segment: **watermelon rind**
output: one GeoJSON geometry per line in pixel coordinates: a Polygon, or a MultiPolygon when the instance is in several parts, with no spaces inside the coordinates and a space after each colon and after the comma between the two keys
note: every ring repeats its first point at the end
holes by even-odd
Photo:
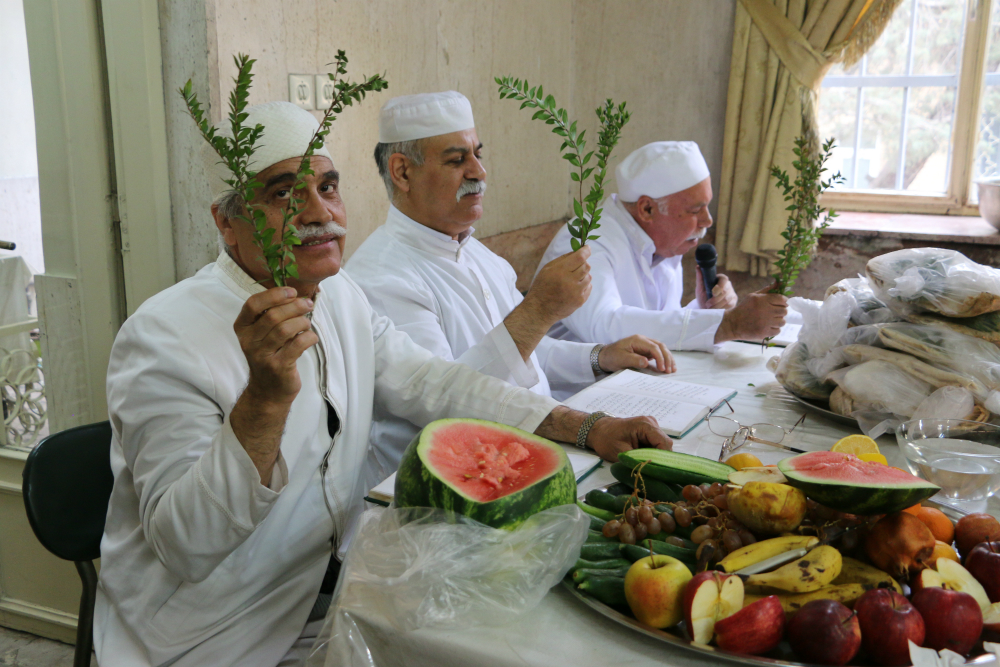
{"type": "Polygon", "coordinates": [[[576,503],[576,482],[572,467],[563,448],[553,442],[514,427],[477,419],[442,419],[429,424],[417,435],[404,452],[396,477],[394,500],[396,507],[430,507],[458,513],[491,527],[510,530],[517,528],[531,515],[553,507],[576,503]],[[478,425],[494,430],[505,430],[519,438],[529,440],[548,448],[557,454],[559,463],[549,475],[520,490],[492,501],[482,502],[472,499],[457,487],[436,475],[427,461],[428,453],[434,444],[434,434],[437,429],[456,423],[478,425]]]}
{"type": "MultiPolygon", "coordinates": [[[[795,462],[807,453],[779,461],[778,467],[787,479],[787,484],[800,489],[807,497],[829,508],[850,514],[863,515],[879,515],[897,512],[917,504],[939,492],[941,488],[914,475],[912,481],[874,480],[870,483],[838,481],[814,478],[806,471],[794,469],[795,462]]],[[[872,462],[870,466],[879,466],[880,464],[872,462]]]]}
{"type": "Polygon", "coordinates": [[[724,484],[728,482],[728,475],[736,470],[731,466],[702,457],[668,450],[642,448],[619,453],[619,461],[633,468],[647,461],[646,465],[642,467],[641,474],[649,476],[660,481],[684,485],[720,482],[724,484]]]}

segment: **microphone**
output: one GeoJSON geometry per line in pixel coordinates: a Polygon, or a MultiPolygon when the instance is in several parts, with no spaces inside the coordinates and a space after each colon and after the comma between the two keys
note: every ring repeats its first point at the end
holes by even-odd
{"type": "Polygon", "coordinates": [[[713,290],[717,282],[716,270],[717,252],[714,246],[708,243],[703,243],[698,246],[695,253],[695,259],[703,278],[703,283],[705,287],[707,298],[711,298],[713,290]]]}
{"type": "Polygon", "coordinates": [[[13,250],[16,248],[16,244],[13,242],[4,241],[0,241],[0,249],[7,250],[13,250]]]}

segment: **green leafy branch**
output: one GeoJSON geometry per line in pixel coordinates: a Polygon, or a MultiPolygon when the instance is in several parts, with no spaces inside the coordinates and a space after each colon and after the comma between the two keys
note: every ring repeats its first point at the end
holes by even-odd
{"type": "Polygon", "coordinates": [[[798,174],[793,182],[789,174],[773,165],[770,174],[777,180],[776,187],[782,189],[785,201],[790,202],[786,209],[790,212],[786,228],[781,234],[785,242],[774,263],[775,271],[772,275],[776,282],[770,292],[789,296],[793,295],[793,288],[800,274],[811,262],[815,247],[823,231],[837,215],[833,210],[829,211],[820,205],[819,199],[823,192],[845,180],[838,171],[824,182],[823,174],[828,171],[824,166],[833,152],[834,138],[827,139],[817,154],[809,149],[810,141],[805,137],[796,137],[794,153],[798,158],[792,163],[798,174]]]}
{"type": "Polygon", "coordinates": [[[562,157],[577,169],[570,173],[571,179],[579,185],[579,195],[573,201],[574,217],[568,224],[571,235],[571,247],[575,251],[598,236],[591,233],[598,228],[602,210],[599,206],[604,198],[603,186],[606,175],[608,162],[624,127],[631,115],[624,101],[616,107],[611,99],[607,99],[604,105],[595,110],[600,122],[596,166],[588,166],[596,151],[586,152],[585,130],[577,133],[577,120],[570,121],[566,110],[557,106],[554,96],[545,94],[542,86],[529,87],[528,82],[508,77],[495,77],[501,99],[515,99],[521,101],[521,108],[537,109],[532,119],[542,120],[553,127],[552,132],[564,139],[560,149],[562,157]],[[588,194],[584,197],[584,187],[587,180],[592,174],[594,178],[588,194]]]}
{"type": "Polygon", "coordinates": [[[345,108],[363,100],[368,92],[379,92],[389,86],[383,75],[363,76],[361,83],[352,83],[344,79],[348,60],[344,51],[339,49],[335,61],[335,71],[328,75],[334,86],[335,93],[331,102],[306,148],[296,174],[288,204],[282,210],[282,222],[279,230],[269,226],[265,212],[253,203],[257,192],[263,185],[249,167],[257,142],[264,133],[264,127],[258,124],[251,128],[243,124],[249,118],[246,109],[253,78],[252,69],[255,60],[244,54],[234,56],[237,72],[234,89],[230,95],[228,120],[232,136],[220,136],[209,122],[189,80],[179,91],[202,136],[212,147],[233,177],[224,180],[243,200],[246,213],[236,217],[254,227],[253,240],[260,249],[276,286],[285,286],[289,278],[298,279],[293,247],[302,244],[291,221],[298,215],[305,200],[295,194],[305,188],[305,177],[314,174],[310,159],[324,144],[333,122],[345,108]]]}

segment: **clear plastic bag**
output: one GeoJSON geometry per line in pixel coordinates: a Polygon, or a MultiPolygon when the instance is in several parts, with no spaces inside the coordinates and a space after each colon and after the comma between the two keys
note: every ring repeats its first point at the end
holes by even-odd
{"type": "Polygon", "coordinates": [[[972,392],[962,387],[950,386],[943,386],[931,393],[917,408],[911,416],[911,419],[967,419],[975,411],[975,402],[972,392]]]}
{"type": "Polygon", "coordinates": [[[828,399],[834,386],[818,378],[811,373],[807,365],[810,359],[808,348],[803,342],[799,341],[785,348],[781,355],[768,360],[767,367],[774,373],[777,380],[786,390],[802,398],[823,401],[828,399]]]}
{"type": "Polygon", "coordinates": [[[850,278],[839,281],[826,290],[826,298],[838,292],[848,292],[854,297],[855,303],[851,310],[850,321],[851,326],[861,326],[896,321],[901,319],[889,309],[886,304],[876,297],[866,277],[859,276],[855,278],[850,278]]]}
{"type": "Polygon", "coordinates": [[[1000,348],[983,340],[956,332],[944,327],[906,323],[891,323],[883,326],[878,333],[885,346],[914,356],[938,367],[952,370],[961,375],[976,380],[982,389],[970,387],[981,401],[986,401],[990,393],[1000,391],[1000,348]]]}
{"type": "Polygon", "coordinates": [[[535,606],[575,563],[590,526],[589,518],[575,505],[564,505],[535,514],[514,531],[497,530],[461,516],[430,508],[381,508],[365,511],[345,560],[331,607],[306,664],[312,667],[373,667],[397,663],[380,654],[377,646],[368,646],[363,629],[369,624],[392,628],[395,632],[408,632],[423,628],[462,630],[508,623],[535,606]]]}
{"type": "Polygon", "coordinates": [[[957,251],[938,248],[915,248],[900,250],[872,258],[867,264],[866,273],[876,297],[902,316],[917,312],[929,311],[950,317],[970,317],[1000,310],[1000,270],[975,263],[957,251]]]}
{"type": "Polygon", "coordinates": [[[852,310],[857,303],[850,292],[837,292],[826,298],[822,303],[796,297],[789,300],[789,308],[802,314],[803,323],[798,340],[806,345],[812,358],[824,357],[828,352],[838,346],[840,340],[848,330],[852,310]]]}
{"type": "Polygon", "coordinates": [[[934,388],[931,384],[910,374],[893,364],[883,360],[871,360],[835,371],[825,378],[835,383],[846,393],[853,403],[855,410],[882,411],[908,418],[924,400],[930,395],[934,388]]]}

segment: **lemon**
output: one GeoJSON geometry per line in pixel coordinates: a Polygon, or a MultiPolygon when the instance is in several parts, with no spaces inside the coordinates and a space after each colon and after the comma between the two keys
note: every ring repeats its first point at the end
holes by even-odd
{"type": "Polygon", "coordinates": [[[869,454],[858,454],[858,458],[864,461],[869,462],[875,462],[884,465],[889,466],[886,457],[881,454],[871,453],[869,454]]]}
{"type": "Polygon", "coordinates": [[[746,453],[737,453],[724,462],[737,470],[739,470],[750,467],[761,467],[763,464],[757,457],[752,454],[746,453]]]}
{"type": "Polygon", "coordinates": [[[834,452],[858,455],[865,454],[880,454],[880,451],[875,441],[866,435],[858,434],[854,434],[843,438],[837,441],[831,449],[834,452]]]}

